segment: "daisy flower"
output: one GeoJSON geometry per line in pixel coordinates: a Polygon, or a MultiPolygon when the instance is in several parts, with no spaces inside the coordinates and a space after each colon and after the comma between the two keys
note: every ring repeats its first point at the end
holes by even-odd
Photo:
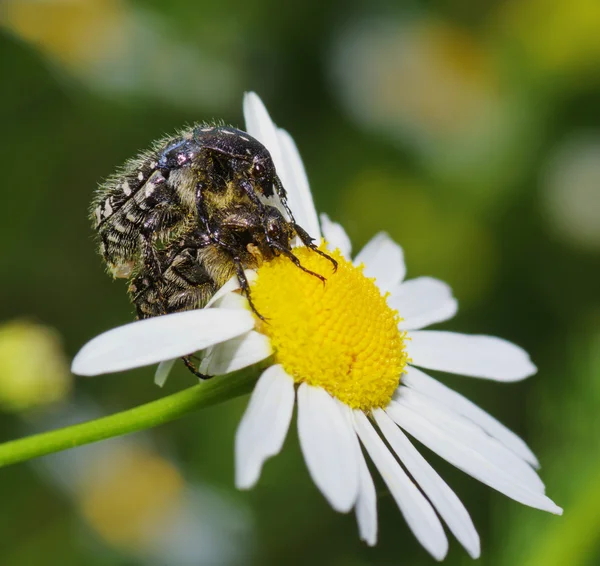
{"type": "Polygon", "coordinates": [[[297,428],[302,451],[310,476],[332,507],[339,512],[355,511],[361,539],[374,546],[377,538],[377,494],[364,456],[372,460],[416,538],[435,559],[443,560],[449,547],[442,520],[474,559],[480,555],[480,539],[462,502],[413,445],[412,437],[464,472],[522,504],[561,515],[562,510],[545,495],[544,485],[535,470],[539,463],[524,441],[472,402],[422,371],[427,369],[505,382],[519,381],[537,372],[525,350],[501,338],[421,329],[452,318],[458,305],[446,283],[427,277],[406,280],[402,249],[385,234],[376,235],[352,260],[350,241],[343,228],[315,211],[304,168],[291,136],[274,125],[260,99],[251,92],[243,100],[247,131],[268,147],[289,197],[289,204],[298,221],[338,261],[336,272],[328,260],[304,247],[296,247],[295,253],[305,267],[326,277],[326,284],[297,268],[287,259],[279,256],[248,273],[254,305],[267,322],[255,318],[235,279],[228,282],[203,309],[139,321],[104,333],[84,346],[73,362],[73,373],[95,375],[161,362],[156,379],[163,382],[174,359],[201,350],[201,372],[221,375],[270,358],[273,362],[259,377],[235,438],[235,474],[237,487],[245,490],[257,484],[264,461],[280,452],[297,403],[297,428]]]}

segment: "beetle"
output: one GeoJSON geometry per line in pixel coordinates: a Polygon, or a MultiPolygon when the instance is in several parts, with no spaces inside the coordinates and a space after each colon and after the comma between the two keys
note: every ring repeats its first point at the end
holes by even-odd
{"type": "Polygon", "coordinates": [[[285,255],[301,269],[324,281],[324,276],[304,268],[292,251],[292,242],[297,237],[307,247],[330,260],[337,267],[335,260],[317,247],[311,237],[295,220],[287,202],[287,195],[267,148],[250,135],[233,127],[213,124],[198,124],[181,130],[154,143],[151,148],[130,159],[100,186],[92,203],[91,219],[99,240],[99,248],[111,276],[130,280],[129,293],[139,319],[203,307],[222,284],[236,274],[256,316],[262,317],[253,306],[248,282],[243,270],[257,268],[261,262],[280,254],[285,255]]]}

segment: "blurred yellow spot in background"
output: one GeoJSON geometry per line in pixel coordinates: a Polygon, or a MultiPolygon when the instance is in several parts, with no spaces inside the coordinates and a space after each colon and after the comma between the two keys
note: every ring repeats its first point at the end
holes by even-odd
{"type": "Polygon", "coordinates": [[[61,400],[67,395],[71,388],[72,378],[58,333],[49,327],[23,320],[16,320],[0,325],[0,410],[15,412],[61,400]]]}
{"type": "Polygon", "coordinates": [[[184,482],[178,471],[171,463],[143,447],[130,445],[114,451],[110,460],[105,462],[106,466],[88,467],[79,485],[78,496],[82,512],[92,527],[108,542],[116,546],[132,549],[149,546],[163,525],[168,525],[177,514],[184,482]]]}
{"type": "Polygon", "coordinates": [[[435,137],[440,136],[466,135],[470,130],[479,127],[479,120],[487,118],[493,107],[497,104],[498,86],[493,67],[486,52],[471,36],[459,29],[433,21],[424,21],[396,36],[396,56],[384,59],[387,68],[379,75],[382,82],[374,91],[377,107],[386,114],[397,115],[415,128],[422,129],[424,134],[435,137]]]}
{"type": "Polygon", "coordinates": [[[117,0],[53,1],[22,1],[8,0],[0,10],[0,22],[18,36],[54,57],[67,66],[79,66],[94,60],[109,59],[123,50],[123,43],[126,39],[123,24],[124,12],[121,1],[117,0]]]}
{"type": "Polygon", "coordinates": [[[195,43],[197,34],[190,39],[171,32],[168,25],[150,8],[121,0],[8,0],[0,4],[0,25],[16,36],[34,47],[54,68],[57,80],[72,75],[96,92],[110,96],[125,94],[164,101],[206,111],[206,107],[221,108],[237,98],[243,87],[238,84],[240,71],[235,70],[242,60],[233,59],[230,54],[207,40],[200,46],[195,43]]]}
{"type": "Polygon", "coordinates": [[[511,189],[511,181],[519,176],[530,140],[522,131],[528,124],[522,112],[515,112],[516,94],[496,56],[484,38],[467,28],[431,17],[415,16],[400,24],[387,22],[367,22],[342,35],[335,51],[333,61],[339,96],[350,110],[366,127],[384,132],[393,139],[399,140],[416,155],[435,181],[443,183],[459,197],[464,196],[474,205],[486,210],[493,210],[511,189]]]}
{"type": "Polygon", "coordinates": [[[339,94],[353,110],[366,122],[403,136],[413,137],[420,144],[436,144],[459,137],[462,144],[472,144],[475,138],[494,136],[501,123],[496,123],[504,116],[502,83],[494,60],[484,44],[466,30],[435,19],[417,18],[406,22],[400,26],[384,22],[365,24],[342,36],[334,56],[335,72],[339,82],[339,94]]]}
{"type": "Polygon", "coordinates": [[[499,16],[500,25],[511,44],[518,44],[534,65],[547,72],[566,72],[570,73],[585,70],[598,69],[598,61],[600,57],[600,3],[596,0],[579,0],[573,3],[562,0],[514,0],[506,3],[500,3],[501,10],[499,16]]]}

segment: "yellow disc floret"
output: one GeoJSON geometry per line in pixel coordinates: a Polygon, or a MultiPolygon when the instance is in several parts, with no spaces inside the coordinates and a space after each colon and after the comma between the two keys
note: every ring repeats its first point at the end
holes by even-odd
{"type": "Polygon", "coordinates": [[[356,267],[336,251],[328,254],[338,262],[338,269],[334,272],[331,261],[306,248],[298,248],[293,251],[304,268],[326,277],[325,283],[295,266],[289,259],[281,256],[265,263],[258,269],[258,276],[251,288],[252,299],[258,312],[265,318],[265,322],[258,321],[259,330],[270,338],[275,354],[276,362],[281,364],[297,383],[305,382],[311,385],[321,387],[350,407],[364,410],[387,406],[398,384],[408,357],[404,347],[405,333],[398,330],[399,314],[389,307],[374,280],[364,276],[362,266],[356,267]]]}

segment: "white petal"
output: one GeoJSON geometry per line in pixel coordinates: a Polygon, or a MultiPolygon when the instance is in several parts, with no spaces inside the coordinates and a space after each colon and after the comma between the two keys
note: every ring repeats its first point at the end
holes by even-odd
{"type": "Polygon", "coordinates": [[[359,474],[354,439],[355,433],[334,400],[325,390],[302,383],[298,389],[298,430],[301,448],[310,474],[314,482],[334,509],[341,512],[347,512],[353,507],[358,495],[359,474]]]}
{"type": "Polygon", "coordinates": [[[240,309],[250,310],[249,304],[247,298],[241,294],[237,292],[231,292],[223,295],[213,304],[213,308],[228,309],[235,309],[242,310],[240,309]]]}
{"type": "Polygon", "coordinates": [[[422,277],[406,281],[392,290],[387,302],[391,307],[397,310],[403,319],[398,328],[410,330],[417,329],[452,318],[457,312],[458,304],[452,295],[452,290],[445,282],[429,277],[422,277]]]}
{"type": "Polygon", "coordinates": [[[456,537],[472,558],[478,558],[480,554],[480,543],[478,534],[467,511],[461,501],[451,489],[414,447],[403,433],[383,410],[378,409],[373,412],[376,421],[384,436],[400,460],[442,517],[456,537]]]}
{"type": "Polygon", "coordinates": [[[279,139],[276,126],[271,119],[262,101],[255,92],[248,92],[244,94],[243,109],[246,126],[246,131],[264,145],[270,153],[278,173],[283,169],[283,164],[279,139]]]}
{"type": "Polygon", "coordinates": [[[253,92],[245,93],[243,106],[247,132],[258,140],[269,150],[277,172],[288,195],[288,201],[297,223],[305,229],[313,238],[320,239],[320,230],[317,217],[304,168],[296,146],[290,136],[283,130],[278,129],[271,119],[261,99],[253,92]]]}
{"type": "Polygon", "coordinates": [[[295,142],[287,131],[279,128],[278,133],[284,164],[284,176],[280,177],[287,192],[288,203],[297,223],[308,232],[308,234],[319,242],[322,237],[317,215],[304,166],[295,142]]]}
{"type": "Polygon", "coordinates": [[[360,539],[364,541],[370,546],[374,546],[377,541],[377,531],[378,527],[377,520],[377,498],[374,483],[362,452],[359,452],[359,491],[355,509],[359,531],[360,539]]]}
{"type": "Polygon", "coordinates": [[[421,367],[469,376],[509,382],[521,380],[536,373],[537,369],[523,349],[512,343],[497,337],[481,335],[469,335],[451,332],[437,331],[415,331],[410,333],[411,340],[407,342],[407,350],[413,365],[421,367]]]}
{"type": "Polygon", "coordinates": [[[72,364],[72,372],[79,375],[95,375],[120,371],[153,364],[162,361],[187,355],[242,334],[253,328],[254,320],[252,314],[246,311],[203,309],[161,316],[134,322],[108,331],[94,338],[83,347],[75,357],[72,364]]]}
{"type": "Polygon", "coordinates": [[[341,224],[331,221],[327,214],[321,214],[320,217],[323,236],[328,245],[328,249],[332,251],[337,248],[346,259],[351,259],[351,241],[341,224]]]}
{"type": "Polygon", "coordinates": [[[199,369],[201,373],[208,375],[223,375],[255,364],[269,357],[273,353],[269,338],[264,335],[255,331],[251,331],[247,333],[212,347],[206,352],[199,369]]]}
{"type": "MultiPolygon", "coordinates": [[[[364,541],[370,546],[374,546],[377,541],[377,531],[378,527],[377,514],[377,498],[374,483],[370,473],[357,438],[354,434],[356,457],[357,457],[359,473],[359,484],[358,495],[355,507],[355,512],[359,530],[360,539],[364,541]]],[[[338,401],[338,405],[344,414],[351,427],[353,427],[353,420],[352,409],[346,405],[338,401]]]]}
{"type": "Polygon", "coordinates": [[[459,442],[453,435],[431,423],[428,418],[409,408],[392,400],[386,410],[395,422],[428,447],[449,462],[473,477],[513,499],[526,505],[561,515],[563,510],[558,507],[545,495],[532,491],[492,464],[483,455],[459,442]]]}
{"type": "Polygon", "coordinates": [[[429,503],[402,469],[369,422],[368,418],[361,411],[355,410],[353,415],[356,430],[359,437],[388,487],[398,506],[414,535],[427,551],[437,560],[442,560],[446,555],[448,548],[448,542],[441,524],[435,512],[429,503]]]}
{"type": "Polygon", "coordinates": [[[283,369],[280,365],[274,365],[265,371],[258,380],[236,434],[235,443],[235,464],[236,486],[240,489],[248,489],[254,486],[259,479],[261,470],[264,463],[268,458],[280,452],[288,430],[292,415],[294,402],[294,381],[283,369]]]}
{"type": "Polygon", "coordinates": [[[539,462],[531,450],[522,439],[492,416],[465,397],[449,388],[416,368],[409,366],[401,379],[402,384],[418,391],[438,401],[454,411],[462,415],[478,425],[490,435],[498,440],[520,457],[534,466],[539,467],[539,462]]]}
{"type": "Polygon", "coordinates": [[[233,276],[224,284],[220,288],[211,298],[208,302],[204,308],[209,308],[211,307],[226,295],[240,289],[240,285],[239,280],[237,276],[233,276]]]}
{"type": "Polygon", "coordinates": [[[355,259],[354,264],[357,265],[364,263],[365,267],[364,274],[368,277],[376,279],[376,283],[383,292],[391,291],[395,287],[404,279],[406,272],[402,248],[397,244],[385,233],[380,233],[371,239],[359,253],[355,259]]]}
{"type": "MultiPolygon", "coordinates": [[[[240,284],[237,276],[233,276],[213,295],[204,308],[209,308],[219,302],[223,297],[240,289],[240,284]]],[[[256,271],[252,270],[245,270],[244,273],[249,283],[256,281],[257,277],[256,271]]]]}
{"type": "Polygon", "coordinates": [[[452,434],[456,441],[477,452],[520,484],[537,493],[544,493],[545,489],[544,484],[532,467],[494,438],[488,435],[478,426],[458,414],[451,411],[431,398],[411,389],[402,386],[393,397],[395,401],[417,412],[448,434],[452,434]]]}
{"type": "Polygon", "coordinates": [[[155,384],[160,387],[163,387],[177,359],[171,359],[169,360],[161,361],[157,367],[154,380],[155,384]]]}

